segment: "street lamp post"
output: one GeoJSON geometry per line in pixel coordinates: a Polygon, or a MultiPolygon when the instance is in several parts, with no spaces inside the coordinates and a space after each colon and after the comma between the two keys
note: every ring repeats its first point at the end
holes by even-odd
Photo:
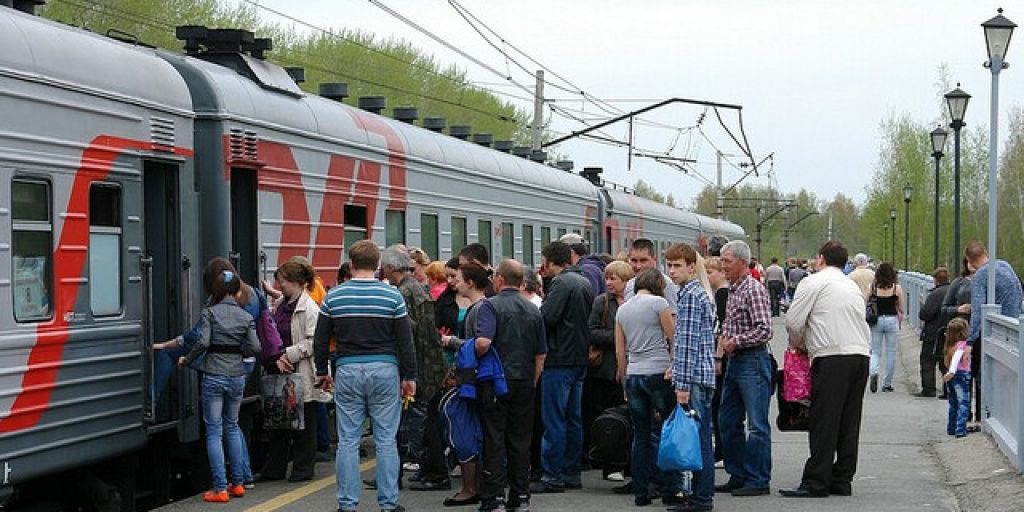
{"type": "Polygon", "coordinates": [[[909,224],[909,210],[912,197],[913,189],[909,182],[903,187],[903,196],[905,204],[905,219],[904,242],[904,270],[909,272],[909,224]]]}
{"type": "Polygon", "coordinates": [[[896,208],[891,208],[889,213],[890,217],[891,225],[891,250],[889,256],[890,262],[895,263],[896,254],[896,250],[895,243],[896,238],[895,221],[897,216],[897,212],[896,208]]]}
{"type": "Polygon", "coordinates": [[[934,233],[933,248],[933,269],[939,267],[940,241],[940,161],[943,155],[945,143],[948,133],[939,126],[930,133],[933,152],[932,155],[935,161],[934,233]]]}
{"type": "Polygon", "coordinates": [[[881,247],[882,256],[881,257],[881,261],[887,261],[886,256],[887,256],[886,249],[887,244],[888,246],[889,236],[888,237],[889,224],[884,222],[882,223],[883,231],[883,237],[881,247]]]}
{"type": "MultiPolygon", "coordinates": [[[[961,251],[960,242],[961,229],[960,216],[961,195],[960,190],[960,131],[965,125],[963,121],[968,103],[971,96],[959,88],[959,82],[956,89],[944,95],[950,112],[951,126],[954,131],[954,247],[956,252],[961,251]]],[[[954,275],[960,275],[960,258],[954,258],[954,275]]]]}
{"type": "MultiPolygon", "coordinates": [[[[991,88],[990,135],[989,166],[989,214],[988,225],[989,253],[990,261],[995,262],[997,257],[997,200],[998,102],[998,80],[1000,71],[1009,66],[1004,60],[1010,39],[1016,24],[1002,16],[1003,9],[999,8],[996,16],[982,24],[984,31],[989,60],[984,65],[991,70],[992,77],[991,88]]],[[[988,270],[988,304],[995,304],[995,279],[996,271],[994,267],[988,270]]]]}

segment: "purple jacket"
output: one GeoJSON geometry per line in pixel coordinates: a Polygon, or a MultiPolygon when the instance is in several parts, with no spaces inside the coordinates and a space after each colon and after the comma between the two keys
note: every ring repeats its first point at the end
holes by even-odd
{"type": "Polygon", "coordinates": [[[606,291],[604,276],[604,270],[606,265],[599,255],[590,254],[580,259],[579,264],[584,275],[591,284],[593,294],[595,297],[602,294],[606,291]]]}

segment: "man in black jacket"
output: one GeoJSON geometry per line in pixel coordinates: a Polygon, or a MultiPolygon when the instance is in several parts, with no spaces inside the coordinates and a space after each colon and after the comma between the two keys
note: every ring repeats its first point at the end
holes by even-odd
{"type": "Polygon", "coordinates": [[[536,307],[519,293],[524,275],[523,267],[517,260],[505,259],[498,267],[495,280],[499,293],[482,302],[478,310],[477,321],[476,353],[481,356],[493,347],[501,360],[508,386],[508,393],[502,397],[496,397],[493,381],[478,382],[478,405],[484,438],[482,482],[480,489],[481,511],[504,510],[522,512],[529,511],[529,481],[530,449],[533,423],[535,386],[543,370],[547,350],[544,320],[536,307]],[[509,488],[509,498],[504,509],[503,493],[506,484],[509,488]]]}
{"type": "Polygon", "coordinates": [[[942,341],[937,339],[943,324],[944,316],[941,311],[943,301],[949,285],[949,271],[943,267],[938,267],[932,274],[935,287],[928,295],[923,306],[919,312],[919,318],[923,323],[920,338],[922,342],[919,360],[920,362],[921,392],[916,396],[925,397],[936,397],[936,390],[935,369],[939,360],[935,355],[935,344],[942,341]]]}
{"type": "Polygon", "coordinates": [[[594,297],[590,284],[578,266],[571,266],[571,248],[563,242],[553,242],[542,250],[542,271],[552,278],[550,288],[541,307],[541,312],[545,322],[548,352],[541,381],[542,418],[545,430],[542,440],[541,452],[543,478],[530,490],[535,493],[564,492],[565,488],[581,488],[580,465],[583,441],[581,411],[582,388],[588,362],[589,342],[588,320],[594,297]]]}

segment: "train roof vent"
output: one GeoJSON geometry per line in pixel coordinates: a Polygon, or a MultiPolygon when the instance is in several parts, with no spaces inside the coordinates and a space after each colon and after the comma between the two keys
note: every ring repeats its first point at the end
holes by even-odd
{"type": "Polygon", "coordinates": [[[574,166],[574,162],[570,160],[560,160],[556,162],[555,167],[564,171],[569,172],[573,170],[574,166]]]}
{"type": "Polygon", "coordinates": [[[428,130],[440,133],[446,127],[447,123],[446,118],[442,117],[425,117],[422,122],[422,127],[428,130]]]}
{"type": "Polygon", "coordinates": [[[172,151],[175,146],[175,123],[173,119],[152,116],[150,120],[151,141],[156,149],[172,151]]]}
{"type": "Polygon", "coordinates": [[[345,98],[349,96],[348,87],[348,83],[321,83],[319,86],[319,95],[325,98],[339,102],[342,102],[345,98]]]}
{"type": "Polygon", "coordinates": [[[301,67],[285,67],[284,69],[296,84],[300,84],[305,82],[305,69],[301,67]]]}
{"type": "Polygon", "coordinates": [[[453,125],[449,127],[449,135],[462,140],[468,140],[472,133],[472,127],[468,125],[453,125]]]}
{"type": "Polygon", "coordinates": [[[254,162],[258,162],[258,137],[256,132],[239,128],[233,128],[230,130],[229,145],[229,152],[231,161],[254,162]]]}
{"type": "Polygon", "coordinates": [[[510,140],[499,140],[494,142],[493,147],[496,150],[506,153],[510,152],[514,146],[514,142],[510,140]]]}
{"type": "Polygon", "coordinates": [[[363,110],[379,115],[386,108],[387,102],[386,97],[382,96],[363,96],[358,99],[358,107],[363,110]]]}
{"type": "Polygon", "coordinates": [[[511,150],[511,154],[524,158],[529,158],[532,149],[528,146],[514,146],[511,150]]]}
{"type": "Polygon", "coordinates": [[[418,118],[418,108],[411,106],[405,106],[401,107],[395,107],[393,110],[393,118],[400,121],[410,124],[413,124],[418,118]]]}
{"type": "Polygon", "coordinates": [[[603,168],[599,167],[585,167],[579,174],[593,184],[597,186],[602,186],[603,182],[602,183],[601,175],[603,172],[603,168]]]}
{"type": "Polygon", "coordinates": [[[494,136],[489,133],[477,133],[472,136],[472,141],[477,144],[487,147],[491,147],[494,141],[494,136]]]}
{"type": "Polygon", "coordinates": [[[252,32],[238,29],[212,29],[197,25],[185,25],[176,27],[176,37],[185,42],[184,47],[187,55],[227,67],[257,83],[263,88],[296,97],[305,95],[295,81],[284,68],[265,61],[265,53],[274,47],[270,38],[256,38],[252,32]]]}
{"type": "Polygon", "coordinates": [[[540,150],[532,150],[529,155],[529,159],[532,161],[542,163],[547,159],[547,152],[540,150]]]}

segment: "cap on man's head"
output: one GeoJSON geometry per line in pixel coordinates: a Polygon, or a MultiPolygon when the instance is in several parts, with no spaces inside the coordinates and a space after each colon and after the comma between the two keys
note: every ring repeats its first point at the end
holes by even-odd
{"type": "Polygon", "coordinates": [[[566,233],[557,240],[570,246],[580,244],[585,244],[586,242],[580,234],[574,233],[566,233]]]}

